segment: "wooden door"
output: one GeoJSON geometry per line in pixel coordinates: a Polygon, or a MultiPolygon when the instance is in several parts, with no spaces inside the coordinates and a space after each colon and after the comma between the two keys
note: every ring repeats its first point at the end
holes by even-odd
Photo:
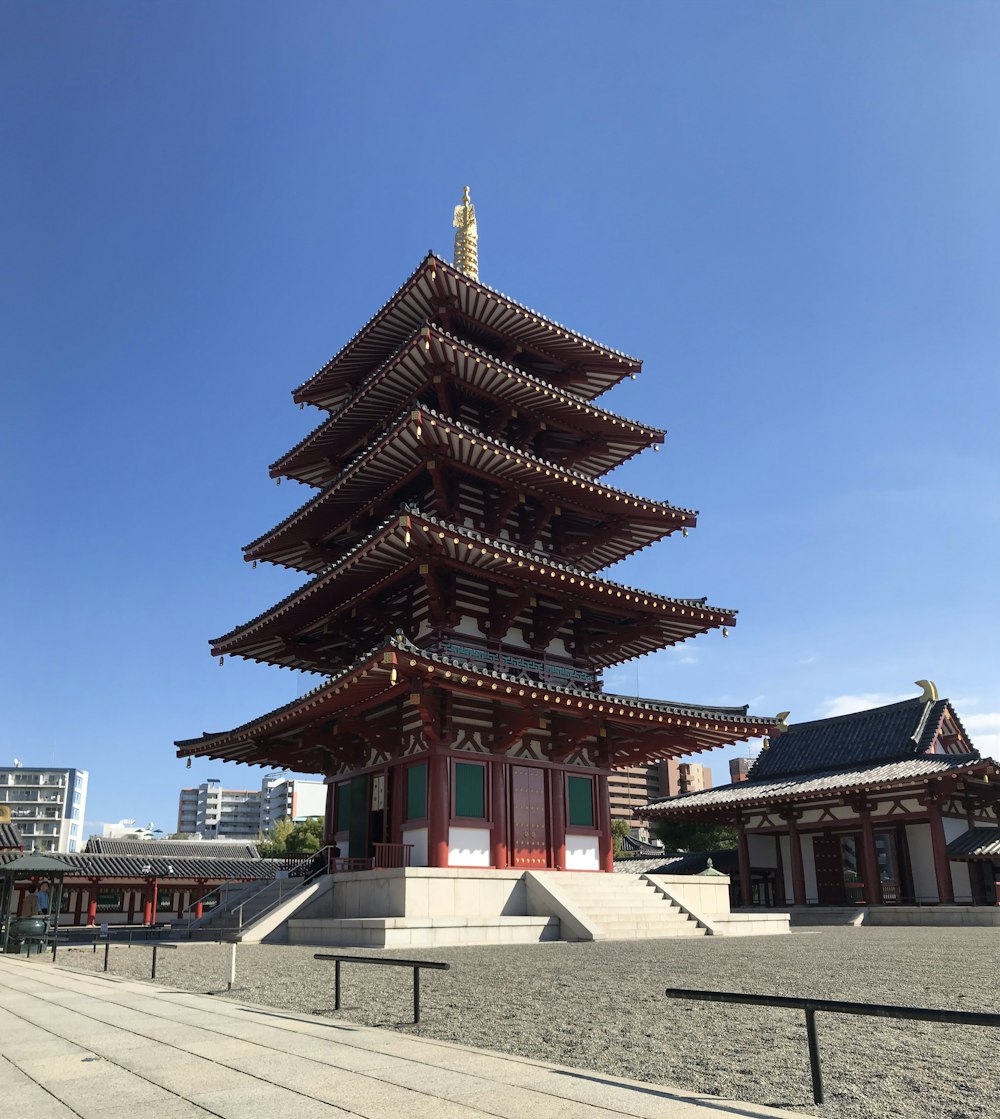
{"type": "Polygon", "coordinates": [[[349,806],[349,854],[353,859],[369,856],[369,776],[365,774],[352,778],[350,783],[349,806]]]}
{"type": "Polygon", "coordinates": [[[813,842],[818,900],[820,905],[835,905],[842,904],[846,901],[842,858],[839,838],[831,835],[813,835],[813,842]]]}
{"type": "Polygon", "coordinates": [[[545,770],[537,767],[513,765],[509,767],[511,794],[511,843],[513,855],[512,866],[539,869],[547,867],[546,805],[545,800],[545,770]]]}

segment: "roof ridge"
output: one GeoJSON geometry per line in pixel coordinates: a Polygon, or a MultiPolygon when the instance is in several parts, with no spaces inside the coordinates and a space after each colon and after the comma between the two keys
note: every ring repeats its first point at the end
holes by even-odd
{"type": "Polygon", "coordinates": [[[404,502],[370,533],[339,558],[269,608],[224,634],[209,641],[210,646],[216,646],[250,630],[270,616],[275,616],[295,600],[359,556],[381,536],[394,531],[405,516],[418,517],[441,529],[464,536],[477,544],[501,549],[517,557],[574,575],[582,580],[596,581],[613,588],[661,602],[699,608],[732,615],[738,614],[737,609],[709,605],[707,596],[699,598],[685,598],[669,596],[647,591],[594,574],[538,551],[520,546],[501,537],[497,537],[442,519],[404,502]]]}
{"type": "Polygon", "coordinates": [[[419,347],[421,333],[431,329],[448,344],[459,344],[476,358],[505,371],[520,375],[541,389],[547,389],[595,414],[632,425],[644,432],[665,436],[668,431],[641,422],[596,405],[591,401],[482,349],[432,323],[428,322],[415,328],[389,357],[363,378],[346,399],[339,405],[314,429],[272,464],[268,469],[274,469],[305,446],[308,442],[339,418],[353,404],[409,350],[419,347]]]}
{"type": "Polygon", "coordinates": [[[648,498],[613,486],[568,467],[561,466],[532,453],[515,447],[503,440],[486,434],[470,425],[451,419],[424,404],[406,409],[382,429],[377,440],[368,446],[346,465],[316,494],[273,527],[253,540],[243,548],[244,554],[286,528],[313,506],[319,503],[336,488],[367,458],[371,458],[383,448],[391,435],[398,432],[412,417],[414,412],[426,413],[431,419],[458,429],[515,456],[586,484],[646,505],[663,507],[677,513],[698,516],[697,510],[673,505],[669,502],[648,498]]]}
{"type": "Polygon", "coordinates": [[[601,343],[546,316],[477,280],[473,280],[456,269],[433,251],[429,251],[422,259],[416,268],[399,287],[378,309],[358,331],[313,374],[293,390],[293,399],[315,381],[349,351],[401,297],[430,262],[450,272],[459,280],[473,286],[521,311],[545,322],[574,338],[615,358],[641,366],[639,359],[601,343]]]}

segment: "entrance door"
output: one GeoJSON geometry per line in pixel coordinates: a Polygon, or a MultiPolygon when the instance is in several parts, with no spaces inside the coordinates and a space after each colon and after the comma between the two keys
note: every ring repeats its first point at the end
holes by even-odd
{"type": "Polygon", "coordinates": [[[817,887],[818,902],[822,905],[836,905],[845,903],[844,875],[840,840],[832,835],[813,835],[813,842],[817,887]]]}
{"type": "Polygon", "coordinates": [[[351,857],[366,857],[369,852],[369,776],[365,774],[351,779],[349,798],[349,852],[351,857]]]}
{"type": "Polygon", "coordinates": [[[547,866],[546,820],[545,805],[545,771],[537,767],[512,765],[509,769],[511,782],[511,837],[514,866],[538,869],[547,866]]]}

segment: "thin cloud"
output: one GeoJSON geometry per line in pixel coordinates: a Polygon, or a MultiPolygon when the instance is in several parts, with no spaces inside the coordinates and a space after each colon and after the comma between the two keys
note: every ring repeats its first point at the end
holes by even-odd
{"type": "Polygon", "coordinates": [[[828,718],[857,712],[898,702],[913,697],[912,692],[903,694],[893,693],[878,693],[846,694],[832,697],[824,701],[819,718],[828,718]]]}

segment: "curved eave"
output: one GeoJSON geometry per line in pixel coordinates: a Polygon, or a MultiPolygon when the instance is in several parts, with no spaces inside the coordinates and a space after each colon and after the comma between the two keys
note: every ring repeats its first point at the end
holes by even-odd
{"type": "Polygon", "coordinates": [[[325,772],[326,758],[320,739],[307,746],[302,743],[303,732],[335,721],[344,714],[355,715],[426,687],[440,687],[487,701],[544,712],[546,717],[587,722],[611,731],[621,740],[613,751],[612,765],[627,765],[699,752],[772,733],[778,728],[777,718],[748,715],[746,708],[714,708],[619,696],[562,686],[532,684],[509,674],[484,669],[440,654],[428,654],[397,638],[380,645],[341,673],[289,704],[229,731],[176,742],[177,757],[200,756],[249,764],[274,765],[293,759],[300,765],[313,766],[300,772],[325,772]]]}
{"type": "Polygon", "coordinates": [[[773,778],[760,782],[760,788],[753,788],[750,782],[741,783],[752,787],[725,786],[718,789],[691,793],[651,803],[638,810],[640,815],[651,818],[730,815],[737,810],[761,808],[781,804],[828,799],[940,782],[953,775],[972,777],[982,773],[995,777],[1000,775],[1000,767],[988,759],[957,760],[936,766],[920,765],[926,762],[944,763],[945,759],[919,757],[841,772],[836,771],[793,778],[773,778]],[[732,789],[737,791],[731,799],[701,800],[708,793],[727,793],[732,789]]]}
{"type": "Polygon", "coordinates": [[[436,328],[425,327],[413,333],[392,357],[364,380],[345,402],[322,424],[270,467],[271,477],[285,476],[317,487],[327,484],[343,464],[343,458],[384,424],[386,415],[393,415],[432,385],[436,376],[459,382],[471,395],[519,410],[522,415],[532,415],[579,439],[590,438],[604,443],[573,464],[575,470],[592,477],[608,472],[646,448],[663,442],[664,431],[617,415],[593,405],[570,392],[551,385],[509,363],[505,363],[436,328]]]}
{"type": "Polygon", "coordinates": [[[382,590],[413,575],[416,565],[432,557],[455,569],[466,570],[511,590],[531,587],[536,595],[579,604],[580,608],[605,617],[605,635],[596,637],[591,663],[599,669],[682,642],[712,629],[736,624],[736,611],[709,605],[703,600],[668,598],[590,575],[579,568],[553,561],[550,557],[415,511],[396,514],[339,562],[261,615],[211,642],[213,656],[235,655],[278,665],[320,671],[306,644],[296,650],[288,640],[317,634],[336,616],[355,609],[364,615],[365,605],[382,590]],[[620,638],[616,640],[613,623],[616,616],[625,618],[620,638]]]}
{"type": "Polygon", "coordinates": [[[625,378],[641,371],[641,361],[603,345],[542,316],[497,291],[465,275],[432,253],[350,342],[292,394],[295,402],[308,402],[321,407],[338,406],[346,392],[395,350],[413,330],[424,324],[442,306],[452,305],[459,313],[492,332],[511,338],[552,364],[553,375],[563,374],[566,366],[574,366],[572,385],[578,394],[590,400],[625,378]]]}
{"type": "Polygon", "coordinates": [[[392,494],[401,484],[425,470],[429,461],[444,455],[457,470],[522,489],[594,523],[621,521],[621,528],[576,561],[587,571],[605,567],[673,532],[696,525],[696,511],[644,499],[545,460],[444,417],[432,409],[420,407],[401,417],[377,442],[345,468],[329,486],[270,531],[243,548],[246,560],[260,559],[303,570],[319,572],[329,564],[330,556],[318,553],[308,540],[329,537],[378,498],[392,494]]]}

